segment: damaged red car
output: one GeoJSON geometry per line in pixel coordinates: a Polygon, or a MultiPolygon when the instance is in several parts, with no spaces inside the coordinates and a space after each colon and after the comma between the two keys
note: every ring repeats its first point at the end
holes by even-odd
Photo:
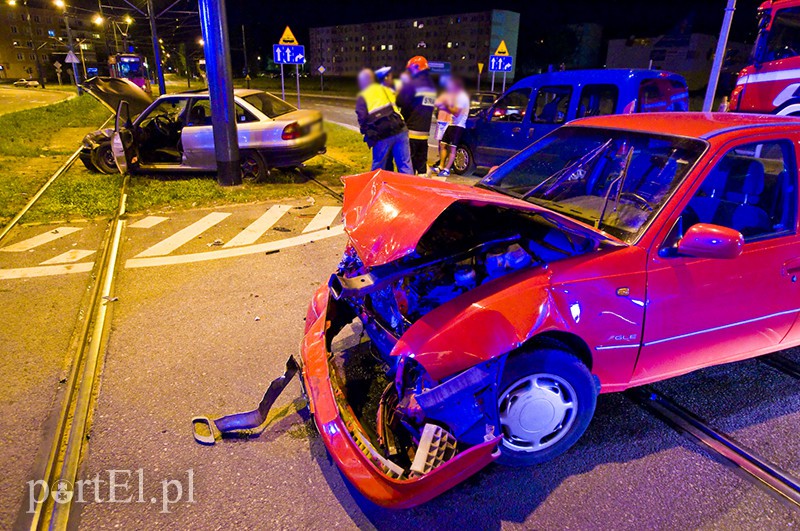
{"type": "Polygon", "coordinates": [[[301,348],[303,384],[322,440],[346,477],[365,497],[382,506],[411,507],[431,499],[496,460],[507,465],[535,465],[567,451],[581,437],[592,419],[598,394],[620,391],[713,365],[757,356],[800,344],[800,285],[800,241],[797,230],[799,120],[788,118],[688,113],[597,117],[573,122],[532,145],[471,187],[378,171],[345,178],[344,222],[349,241],[338,269],[312,298],[301,348]]]}

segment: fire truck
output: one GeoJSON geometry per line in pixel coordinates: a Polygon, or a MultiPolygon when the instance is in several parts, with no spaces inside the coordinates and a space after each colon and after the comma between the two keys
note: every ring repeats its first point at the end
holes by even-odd
{"type": "Polygon", "coordinates": [[[730,111],[766,113],[784,115],[800,115],[800,0],[772,0],[762,3],[758,10],[758,34],[749,65],[740,71],[737,82],[730,99],[730,111]]]}

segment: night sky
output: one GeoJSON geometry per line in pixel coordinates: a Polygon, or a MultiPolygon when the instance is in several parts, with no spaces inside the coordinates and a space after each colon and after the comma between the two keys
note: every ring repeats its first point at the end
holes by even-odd
{"type": "MultiPolygon", "coordinates": [[[[325,2],[296,0],[282,2],[278,0],[228,0],[229,20],[232,34],[239,35],[241,23],[246,23],[254,45],[260,44],[265,51],[279,37],[284,25],[290,25],[301,42],[308,43],[308,27],[460,13],[493,9],[508,9],[521,13],[520,42],[520,53],[524,53],[526,37],[533,41],[559,25],[584,22],[593,22],[602,24],[605,38],[636,36],[654,36],[668,31],[689,17],[692,21],[694,31],[715,33],[719,31],[726,2],[722,0],[568,0],[534,1],[522,2],[504,1],[482,2],[477,1],[441,2],[416,0],[390,1],[360,0],[334,0],[325,2]]],[[[739,0],[734,22],[733,39],[751,42],[755,35],[755,13],[760,0],[739,0]]]]}

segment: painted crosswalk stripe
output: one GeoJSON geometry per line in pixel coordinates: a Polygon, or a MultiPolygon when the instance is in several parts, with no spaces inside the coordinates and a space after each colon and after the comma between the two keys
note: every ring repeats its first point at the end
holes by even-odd
{"type": "Polygon", "coordinates": [[[151,228],[155,226],[164,221],[168,220],[170,218],[158,216],[148,216],[127,226],[130,228],[139,228],[146,229],[151,228]]]}
{"type": "Polygon", "coordinates": [[[147,257],[167,255],[197,237],[210,228],[219,223],[232,214],[229,213],[212,212],[194,223],[138,254],[137,257],[147,257]]]}
{"type": "Polygon", "coordinates": [[[253,244],[271,228],[285,213],[291,209],[291,206],[283,205],[274,205],[247,227],[230,240],[225,243],[223,247],[234,247],[253,244]]]}
{"type": "Polygon", "coordinates": [[[84,263],[30,267],[11,269],[0,269],[0,280],[21,279],[77,273],[91,272],[95,263],[91,262],[84,263]]]}
{"type": "Polygon", "coordinates": [[[63,264],[77,262],[95,253],[97,251],[93,250],[73,249],[48,260],[41,262],[41,265],[48,265],[63,264]]]}
{"type": "Polygon", "coordinates": [[[321,209],[302,232],[305,233],[311,232],[322,229],[329,228],[333,223],[340,211],[342,207],[332,206],[323,206],[321,209]]]}
{"type": "Polygon", "coordinates": [[[81,228],[73,227],[60,227],[60,228],[48,231],[44,233],[8,246],[0,249],[0,251],[7,252],[24,252],[35,248],[81,230],[81,228]]]}

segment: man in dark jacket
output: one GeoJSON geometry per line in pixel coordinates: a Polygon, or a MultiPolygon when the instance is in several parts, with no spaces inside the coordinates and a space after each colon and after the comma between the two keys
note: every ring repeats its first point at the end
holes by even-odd
{"type": "Polygon", "coordinates": [[[430,77],[430,72],[427,60],[421,56],[415,56],[408,61],[407,68],[411,77],[410,81],[403,84],[397,98],[398,106],[409,130],[411,160],[414,169],[417,174],[423,175],[427,174],[428,139],[436,97],[436,87],[430,77]]]}
{"type": "Polygon", "coordinates": [[[381,84],[377,83],[373,71],[369,69],[364,69],[359,73],[358,80],[360,91],[356,103],[356,112],[361,132],[367,145],[372,149],[372,170],[385,168],[389,156],[394,158],[399,173],[413,174],[410,157],[408,130],[396,105],[394,92],[381,84]]]}

